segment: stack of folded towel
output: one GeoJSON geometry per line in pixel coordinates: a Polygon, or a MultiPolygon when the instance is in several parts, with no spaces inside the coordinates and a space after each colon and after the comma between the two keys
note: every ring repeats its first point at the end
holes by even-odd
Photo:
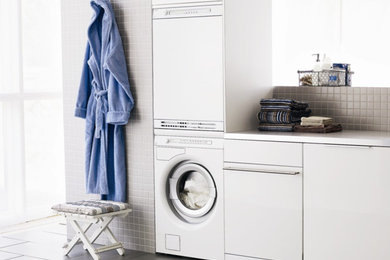
{"type": "Polygon", "coordinates": [[[295,126],[294,131],[301,132],[322,133],[327,133],[341,131],[343,127],[339,124],[335,124],[332,118],[326,117],[314,116],[310,116],[312,117],[302,117],[300,125],[295,126]]]}
{"type": "Polygon", "coordinates": [[[301,122],[301,117],[308,117],[312,111],[308,107],[307,103],[297,101],[290,99],[263,99],[260,101],[261,109],[258,114],[259,124],[258,130],[263,131],[275,131],[290,132],[294,130],[294,126],[301,122]]]}

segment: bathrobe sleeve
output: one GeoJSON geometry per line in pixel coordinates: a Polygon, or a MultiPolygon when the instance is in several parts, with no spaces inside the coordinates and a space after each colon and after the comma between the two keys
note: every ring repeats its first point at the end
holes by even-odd
{"type": "Polygon", "coordinates": [[[91,93],[91,85],[92,79],[93,77],[88,65],[88,61],[90,56],[90,46],[91,45],[87,44],[84,60],[82,73],[79,90],[78,96],[76,104],[75,115],[77,117],[86,118],[88,101],[91,93]]]}
{"type": "Polygon", "coordinates": [[[130,116],[130,113],[134,106],[134,100],[131,93],[130,88],[128,77],[127,69],[124,52],[121,40],[113,41],[116,43],[112,50],[111,54],[107,60],[107,64],[106,68],[108,72],[108,84],[107,88],[108,110],[106,117],[106,122],[110,124],[119,125],[126,125],[130,116]]]}

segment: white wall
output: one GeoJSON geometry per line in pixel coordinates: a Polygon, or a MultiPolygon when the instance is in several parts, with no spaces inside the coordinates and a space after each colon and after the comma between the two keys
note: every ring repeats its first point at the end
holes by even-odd
{"type": "MultiPolygon", "coordinates": [[[[128,178],[128,199],[133,211],[127,218],[114,221],[111,225],[114,232],[126,248],[149,252],[155,252],[154,217],[153,149],[152,91],[151,16],[151,0],[112,0],[113,5],[124,46],[127,61],[132,93],[136,103],[129,123],[126,127],[126,138],[128,178]]],[[[86,43],[86,35],[87,27],[91,17],[90,0],[62,0],[63,56],[64,96],[65,151],[67,200],[72,201],[90,198],[95,196],[85,194],[84,167],[84,133],[85,121],[73,116],[75,103],[80,79],[82,62],[86,43]]]]}

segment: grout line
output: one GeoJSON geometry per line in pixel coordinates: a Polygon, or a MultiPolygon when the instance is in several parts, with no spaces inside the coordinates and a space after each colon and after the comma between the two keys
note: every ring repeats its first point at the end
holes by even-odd
{"type": "MultiPolygon", "coordinates": [[[[0,251],[1,252],[13,254],[15,254],[20,255],[14,258],[9,258],[12,259],[17,259],[21,257],[27,257],[35,259],[45,260],[49,260],[50,259],[38,257],[34,255],[26,254],[14,253],[15,252],[3,251],[7,249],[7,247],[3,248],[0,251]]],[[[32,244],[36,244],[34,242],[30,241],[26,241],[25,245],[26,244],[28,243],[32,244]]],[[[22,242],[21,244],[23,244],[22,242]]],[[[7,258],[6,260],[8,260],[7,258]]],[[[43,247],[43,244],[42,245],[43,247]]]]}
{"type": "Polygon", "coordinates": [[[43,218],[18,224],[7,227],[0,229],[0,235],[5,234],[13,233],[21,231],[23,231],[31,229],[35,229],[43,226],[52,224],[57,223],[61,223],[62,219],[64,218],[58,215],[53,215],[55,216],[50,216],[43,218]]]}
{"type": "Polygon", "coordinates": [[[42,232],[51,234],[65,236],[66,238],[67,234],[65,233],[66,234],[62,233],[61,233],[53,231],[47,231],[43,230],[42,232]]]}
{"type": "Polygon", "coordinates": [[[5,246],[1,246],[0,249],[0,251],[9,247],[11,247],[17,245],[23,244],[28,242],[30,241],[28,241],[17,239],[6,237],[2,237],[4,238],[12,240],[19,241],[18,243],[17,241],[17,243],[5,246]]]}
{"type": "MultiPolygon", "coordinates": [[[[33,256],[25,255],[21,255],[17,254],[18,256],[6,259],[4,260],[18,259],[22,257],[27,257],[35,259],[45,260],[49,260],[50,259],[41,258],[33,256]]],[[[0,251],[1,252],[9,253],[10,252],[0,251]]],[[[15,253],[11,253],[9,254],[13,254],[15,253]]]]}
{"type": "Polygon", "coordinates": [[[23,256],[25,255],[22,255],[13,253],[0,250],[0,252],[10,254],[17,255],[14,257],[3,259],[6,260],[19,258],[23,256]]]}

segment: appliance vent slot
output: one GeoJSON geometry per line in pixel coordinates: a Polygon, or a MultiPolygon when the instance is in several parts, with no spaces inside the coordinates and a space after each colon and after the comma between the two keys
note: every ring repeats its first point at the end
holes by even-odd
{"type": "Polygon", "coordinates": [[[184,121],[166,120],[162,120],[160,126],[161,128],[174,129],[181,129],[186,130],[184,129],[191,130],[209,130],[207,131],[213,130],[217,130],[217,126],[215,123],[211,122],[196,122],[184,121]]]}

